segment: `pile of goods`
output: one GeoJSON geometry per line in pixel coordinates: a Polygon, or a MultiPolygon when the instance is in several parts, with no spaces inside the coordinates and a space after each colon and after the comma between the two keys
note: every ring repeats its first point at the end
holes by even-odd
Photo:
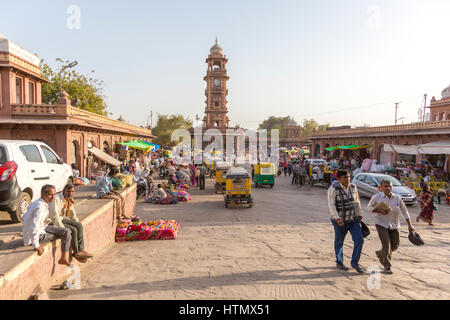
{"type": "Polygon", "coordinates": [[[122,173],[118,174],[115,177],[111,179],[112,185],[114,190],[116,190],[131,186],[131,185],[133,182],[133,177],[131,174],[127,174],[122,173]]]}
{"type": "Polygon", "coordinates": [[[73,184],[77,186],[82,185],[88,185],[90,184],[90,180],[88,178],[76,177],[74,178],[73,179],[73,184]]]}
{"type": "Polygon", "coordinates": [[[178,183],[176,186],[172,184],[168,186],[163,184],[163,188],[167,195],[167,197],[159,200],[155,200],[150,197],[146,198],[145,202],[159,204],[176,204],[179,202],[187,202],[191,200],[189,192],[189,185],[186,183],[178,183]]]}
{"type": "Polygon", "coordinates": [[[115,238],[116,242],[120,242],[142,240],[169,240],[176,239],[179,230],[181,226],[176,220],[164,220],[143,222],[138,216],[130,220],[120,220],[117,226],[115,238]]]}

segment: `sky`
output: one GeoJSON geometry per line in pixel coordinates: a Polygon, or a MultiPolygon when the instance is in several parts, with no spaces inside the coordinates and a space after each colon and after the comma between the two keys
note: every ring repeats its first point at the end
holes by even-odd
{"type": "Polygon", "coordinates": [[[236,0],[221,1],[187,0],[148,1],[28,0],[14,1],[0,0],[0,34],[28,51],[37,54],[53,67],[60,68],[56,58],[78,61],[77,71],[102,79],[108,108],[114,118],[121,116],[134,125],[147,125],[151,110],[155,126],[158,114],[180,114],[194,120],[196,115],[203,117],[205,108],[205,76],[207,68],[205,61],[216,38],[228,59],[228,105],[230,124],[253,129],[270,116],[292,116],[299,124],[306,118],[335,126],[390,125],[395,123],[395,103],[399,102],[398,123],[418,122],[418,109],[423,105],[424,96],[440,99],[442,90],[450,84],[449,0],[317,0],[313,1],[291,0],[236,0]]]}

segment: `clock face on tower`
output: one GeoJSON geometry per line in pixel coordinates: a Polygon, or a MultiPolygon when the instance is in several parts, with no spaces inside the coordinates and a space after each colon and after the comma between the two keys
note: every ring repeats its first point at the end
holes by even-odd
{"type": "Polygon", "coordinates": [[[220,86],[220,81],[221,83],[220,79],[216,78],[214,80],[214,85],[216,86],[220,86]]]}

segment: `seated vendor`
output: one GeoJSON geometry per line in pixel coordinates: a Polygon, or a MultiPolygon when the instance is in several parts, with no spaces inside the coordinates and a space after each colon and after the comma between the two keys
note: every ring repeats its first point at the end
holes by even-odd
{"type": "Polygon", "coordinates": [[[156,200],[155,201],[163,199],[167,197],[167,195],[163,188],[161,184],[158,184],[157,189],[153,194],[152,199],[152,200],[156,200]]]}

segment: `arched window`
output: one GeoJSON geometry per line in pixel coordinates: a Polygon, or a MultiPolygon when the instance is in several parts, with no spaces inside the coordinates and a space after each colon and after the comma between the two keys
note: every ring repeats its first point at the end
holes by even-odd
{"type": "Polygon", "coordinates": [[[441,115],[440,120],[446,120],[446,116],[445,112],[442,112],[441,115]]]}

